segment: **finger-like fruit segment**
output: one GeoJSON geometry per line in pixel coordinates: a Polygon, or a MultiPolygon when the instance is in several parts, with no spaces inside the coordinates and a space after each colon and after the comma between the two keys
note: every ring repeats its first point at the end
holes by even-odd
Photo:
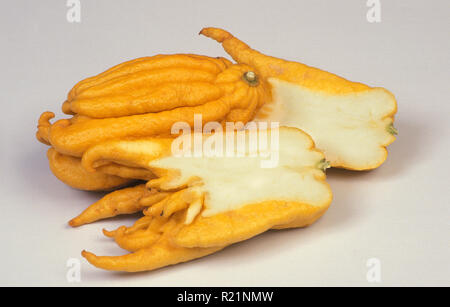
{"type": "Polygon", "coordinates": [[[219,99],[222,93],[220,88],[208,82],[174,83],[164,83],[160,85],[152,87],[145,87],[133,91],[127,90],[114,95],[108,92],[107,95],[87,98],[79,98],[71,103],[71,108],[74,112],[95,118],[116,117],[154,112],[159,112],[185,106],[195,106],[203,104],[210,101],[219,99]]]}
{"type": "Polygon", "coordinates": [[[188,69],[193,69],[206,71],[215,74],[223,70],[232,63],[223,58],[214,58],[195,55],[183,54],[178,54],[176,55],[158,55],[150,57],[145,57],[136,59],[119,64],[96,76],[91,77],[81,81],[76,84],[69,93],[68,98],[68,102],[76,99],[77,95],[94,86],[100,85],[112,80],[116,80],[124,77],[129,78],[132,74],[141,72],[149,72],[163,69],[180,67],[188,69]]]}
{"type": "Polygon", "coordinates": [[[323,165],[324,155],[314,148],[314,144],[310,137],[297,128],[283,128],[252,132],[248,130],[239,132],[235,131],[231,134],[233,146],[222,153],[203,152],[203,157],[196,156],[193,142],[200,136],[203,150],[214,138],[224,141],[228,135],[219,133],[208,135],[197,134],[186,136],[188,150],[181,155],[173,151],[173,144],[181,139],[148,138],[137,140],[118,140],[92,147],[84,154],[83,161],[90,168],[95,168],[99,161],[107,160],[111,162],[136,165],[147,168],[160,178],[149,181],[147,187],[171,194],[162,200],[151,205],[144,210],[145,216],[131,228],[122,227],[113,232],[106,232],[108,236],[113,237],[119,246],[134,253],[118,257],[98,257],[90,253],[82,254],[95,266],[106,269],[130,271],[151,270],[159,267],[200,257],[221,249],[225,246],[247,239],[272,228],[304,227],[314,222],[327,210],[332,198],[331,191],[325,180],[323,165]],[[262,145],[264,136],[268,142],[266,146],[254,147],[252,141],[258,140],[262,145]],[[260,163],[275,158],[268,167],[262,167],[260,163]]]}
{"type": "Polygon", "coordinates": [[[115,191],[108,194],[90,206],[79,215],[69,222],[69,226],[76,227],[102,219],[115,216],[122,214],[128,214],[138,212],[144,208],[139,201],[143,196],[146,190],[144,183],[136,186],[115,191]]]}
{"type": "Polygon", "coordinates": [[[171,265],[188,261],[208,255],[223,249],[225,247],[201,248],[187,248],[175,246],[172,245],[166,241],[161,241],[148,248],[141,249],[133,253],[121,256],[96,256],[95,254],[85,251],[82,252],[82,256],[86,258],[92,265],[102,269],[116,271],[125,271],[129,272],[148,271],[171,265]]]}
{"type": "Polygon", "coordinates": [[[55,117],[54,113],[46,111],[40,115],[40,117],[38,121],[38,127],[37,125],[38,130],[36,133],[36,138],[42,143],[48,145],[50,145],[49,138],[49,132],[51,124],[50,125],[50,120],[55,117]]]}
{"type": "Polygon", "coordinates": [[[49,165],[52,172],[57,178],[66,184],[74,188],[82,190],[88,190],[95,191],[108,190],[129,184],[135,180],[133,179],[124,178],[99,172],[90,173],[81,164],[81,159],[66,155],[61,154],[52,148],[48,148],[47,155],[49,161],[49,165]]]}
{"type": "Polygon", "coordinates": [[[97,171],[107,174],[112,175],[118,176],[124,178],[136,179],[141,180],[150,180],[154,178],[154,174],[150,171],[146,169],[135,167],[130,167],[113,163],[107,163],[97,168],[97,171]]]}

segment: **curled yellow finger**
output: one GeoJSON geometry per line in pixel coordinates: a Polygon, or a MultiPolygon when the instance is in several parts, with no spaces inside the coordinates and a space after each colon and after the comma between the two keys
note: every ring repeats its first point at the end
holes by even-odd
{"type": "Polygon", "coordinates": [[[61,154],[52,148],[48,148],[47,155],[49,161],[49,165],[52,172],[57,178],[66,184],[76,189],[93,191],[108,190],[129,184],[135,180],[133,179],[124,178],[99,172],[88,172],[81,164],[81,159],[79,158],[61,154]]]}
{"type": "Polygon", "coordinates": [[[69,225],[73,227],[79,226],[99,220],[123,214],[128,214],[141,211],[144,207],[139,201],[145,193],[146,189],[144,183],[136,186],[115,191],[108,194],[90,206],[79,215],[70,221],[69,220],[69,225]]]}

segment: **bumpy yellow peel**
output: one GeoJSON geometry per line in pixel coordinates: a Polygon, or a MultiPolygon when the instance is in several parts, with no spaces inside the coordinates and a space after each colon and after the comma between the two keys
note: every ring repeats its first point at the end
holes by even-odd
{"type": "Polygon", "coordinates": [[[105,161],[146,168],[159,177],[147,182],[147,187],[169,195],[157,202],[148,203],[142,218],[132,227],[121,227],[113,232],[105,231],[105,235],[114,238],[118,245],[133,253],[115,257],[98,257],[91,253],[83,252],[88,261],[98,267],[110,270],[139,271],[152,269],[204,256],[231,244],[250,238],[271,228],[304,227],[316,221],[327,209],[331,201],[332,195],[321,166],[325,155],[314,148],[314,143],[308,135],[297,129],[284,127],[256,133],[256,137],[267,137],[270,146],[256,149],[250,146],[253,134],[249,131],[241,132],[247,146],[243,149],[238,147],[238,132],[233,133],[234,147],[225,155],[203,152],[201,157],[196,157],[194,140],[201,135],[202,148],[216,136],[218,140],[226,138],[224,134],[203,135],[195,134],[187,138],[190,149],[181,156],[174,153],[172,146],[176,139],[150,138],[134,140],[116,140],[94,146],[86,151],[82,159],[83,166],[92,171],[105,161]],[[262,167],[262,162],[270,160],[274,163],[267,167],[262,167]]]}
{"type": "MultiPolygon", "coordinates": [[[[58,153],[55,149],[51,148],[47,152],[47,156],[49,161],[49,165],[52,172],[59,180],[72,187],[77,189],[95,191],[108,190],[129,184],[135,180],[107,174],[103,172],[90,173],[86,169],[82,167],[80,158],[78,158],[58,153]]],[[[117,169],[122,169],[122,166],[118,166],[117,169]]]]}
{"type": "Polygon", "coordinates": [[[63,111],[74,116],[68,119],[62,119],[50,124],[54,114],[50,112],[44,112],[38,122],[37,139],[43,143],[50,145],[61,153],[77,157],[81,157],[85,150],[98,143],[114,139],[171,135],[171,129],[174,124],[183,121],[193,127],[196,114],[202,116],[203,124],[212,121],[247,122],[252,119],[259,108],[270,99],[269,84],[264,80],[258,80],[251,67],[246,65],[234,64],[224,59],[204,56],[175,54],[177,55],[162,55],[138,59],[121,64],[93,77],[81,81],[69,92],[67,100],[63,103],[63,111]]]}

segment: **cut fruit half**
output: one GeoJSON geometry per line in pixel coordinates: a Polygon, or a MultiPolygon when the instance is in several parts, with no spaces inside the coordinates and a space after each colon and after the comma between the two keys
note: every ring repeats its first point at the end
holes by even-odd
{"type": "Polygon", "coordinates": [[[134,140],[115,140],[95,146],[86,151],[82,159],[83,166],[91,171],[103,163],[110,162],[148,169],[158,177],[148,182],[147,187],[170,195],[155,203],[149,205],[144,211],[144,217],[131,227],[120,228],[104,235],[114,238],[118,245],[134,253],[117,257],[99,257],[87,252],[82,253],[95,266],[111,270],[137,271],[148,270],[200,257],[219,250],[228,245],[247,239],[272,228],[304,227],[314,222],[327,210],[332,198],[330,187],[325,181],[324,169],[326,165],[323,153],[315,149],[312,139],[299,129],[283,127],[279,129],[234,132],[230,134],[218,133],[208,135],[196,134],[175,139],[153,138],[134,140]],[[180,143],[187,147],[179,153],[180,143]],[[175,251],[172,255],[164,251],[175,251]],[[219,143],[224,145],[222,152],[219,143]],[[157,254],[162,255],[156,259],[157,254]]]}
{"type": "Polygon", "coordinates": [[[273,101],[262,107],[256,116],[256,120],[263,121],[276,121],[283,125],[300,128],[313,138],[318,148],[324,151],[327,159],[333,167],[340,167],[355,170],[364,170],[373,169],[381,165],[387,157],[386,147],[395,140],[396,131],[393,127],[394,118],[397,108],[395,97],[388,91],[382,88],[372,88],[363,84],[349,81],[336,75],[299,63],[267,56],[256,51],[224,30],[216,28],[204,28],[200,33],[221,43],[226,52],[238,63],[252,66],[260,76],[267,79],[272,87],[273,101]]]}

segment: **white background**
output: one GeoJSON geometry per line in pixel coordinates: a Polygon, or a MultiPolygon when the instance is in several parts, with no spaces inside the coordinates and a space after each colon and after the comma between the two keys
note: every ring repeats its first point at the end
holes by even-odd
{"type": "Polygon", "coordinates": [[[366,19],[366,0],[328,1],[245,1],[239,0],[217,1],[90,1],[82,0],[81,23],[67,23],[65,1],[10,1],[2,2],[0,21],[1,45],[0,101],[2,106],[0,168],[1,191],[0,254],[0,285],[71,285],[66,280],[66,260],[76,257],[81,263],[81,285],[222,286],[371,285],[366,279],[366,261],[373,257],[380,259],[382,281],[379,285],[450,285],[449,198],[449,116],[450,112],[449,57],[449,1],[382,0],[382,23],[368,23],[366,19]],[[309,228],[269,232],[205,258],[151,272],[130,274],[101,271],[88,264],[79,254],[83,248],[101,255],[118,255],[124,252],[100,233],[102,228],[112,229],[122,224],[130,225],[137,216],[116,218],[73,229],[65,223],[102,195],[74,190],[59,182],[48,169],[45,146],[37,142],[34,136],[38,117],[45,110],[53,110],[61,117],[60,106],[69,90],[77,81],[102,71],[120,62],[137,57],[162,53],[196,53],[214,56],[226,56],[218,44],[197,34],[203,26],[219,26],[228,30],[255,48],[270,55],[303,62],[373,86],[385,86],[397,96],[399,110],[395,123],[400,133],[396,142],[389,147],[389,157],[383,166],[372,172],[329,171],[328,177],[334,193],[333,204],[323,218],[309,228]]]}

